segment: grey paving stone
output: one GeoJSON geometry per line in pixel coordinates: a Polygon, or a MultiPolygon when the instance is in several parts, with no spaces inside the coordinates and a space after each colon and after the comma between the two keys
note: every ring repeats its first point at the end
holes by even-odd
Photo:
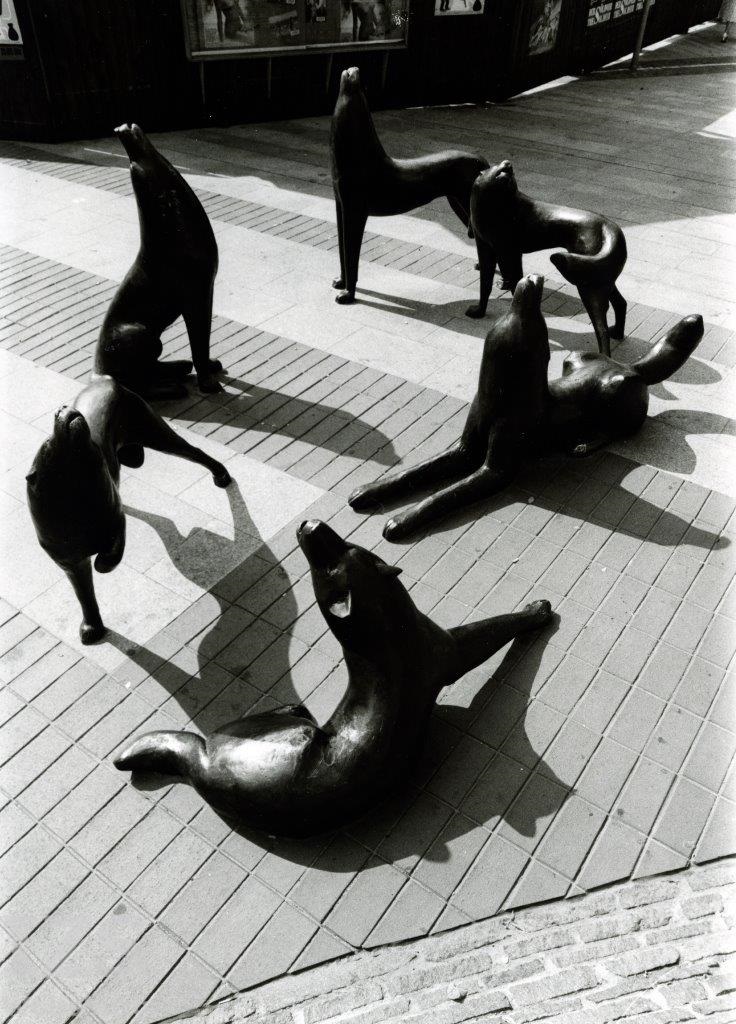
{"type": "Polygon", "coordinates": [[[192,949],[208,964],[223,975],[229,971],[243,952],[281,905],[281,898],[256,879],[250,875],[214,916],[192,945],[192,949]]]}
{"type": "Polygon", "coordinates": [[[124,1024],[157,986],[161,977],[165,977],[183,955],[183,949],[161,929],[154,926],[141,936],[123,958],[86,1001],[85,1005],[111,1024],[124,1024]]]}
{"type": "Polygon", "coordinates": [[[23,1000],[44,981],[43,973],[23,949],[17,949],[0,967],[0,1012],[6,1020],[11,1017],[23,1000]]]}
{"type": "Polygon", "coordinates": [[[237,989],[249,988],[276,974],[282,974],[290,968],[316,931],[316,924],[289,904],[282,904],[270,918],[264,927],[229,973],[228,980],[237,989]]]}
{"type": "Polygon", "coordinates": [[[452,902],[473,919],[479,919],[498,910],[520,875],[527,861],[527,854],[502,838],[493,835],[488,841],[458,888],[452,902]]]}

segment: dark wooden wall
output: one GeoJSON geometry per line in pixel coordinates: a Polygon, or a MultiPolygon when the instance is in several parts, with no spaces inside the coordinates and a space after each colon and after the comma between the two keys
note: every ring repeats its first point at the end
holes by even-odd
{"type": "Polygon", "coordinates": [[[27,60],[0,64],[0,123],[6,135],[15,127],[15,135],[54,138],[105,132],[123,120],[138,120],[156,127],[189,123],[199,117],[199,92],[197,67],[186,62],[179,0],[17,0],[16,4],[27,60]]]}
{"type": "MultiPolygon", "coordinates": [[[[556,46],[549,53],[528,57],[531,4],[517,0],[487,0],[482,16],[434,17],[434,0],[410,0],[408,49],[347,52],[276,56],[269,63],[267,58],[227,59],[199,63],[186,60],[180,0],[15,0],[26,53],[23,61],[0,61],[0,131],[5,137],[55,139],[108,134],[113,126],[124,121],[138,121],[150,130],[326,113],[332,109],[342,68],[358,62],[373,107],[405,106],[500,99],[563,74],[591,70],[632,50],[639,19],[638,14],[590,30],[586,27],[588,0],[563,0],[556,46]]],[[[658,0],[651,15],[647,39],[650,43],[717,14],[719,0],[658,0]]]]}

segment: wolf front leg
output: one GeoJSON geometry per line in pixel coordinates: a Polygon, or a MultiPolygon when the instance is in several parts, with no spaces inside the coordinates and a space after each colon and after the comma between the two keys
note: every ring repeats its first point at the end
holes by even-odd
{"type": "Polygon", "coordinates": [[[388,521],[383,531],[383,536],[388,540],[398,540],[406,538],[426,526],[431,524],[480,500],[489,497],[505,487],[513,477],[512,472],[498,472],[484,465],[470,476],[448,486],[434,495],[425,499],[412,508],[388,521]]]}
{"type": "Polygon", "coordinates": [[[207,393],[216,393],[224,390],[215,375],[223,369],[219,361],[210,359],[210,343],[214,280],[205,286],[192,288],[192,293],[188,297],[182,313],[188,332],[193,361],[200,391],[207,393]]]}
{"type": "Polygon", "coordinates": [[[479,300],[477,304],[469,307],[466,311],[466,316],[476,319],[480,319],[485,315],[492,288],[496,267],[496,255],[493,247],[478,237],[476,232],[476,245],[480,272],[479,291],[479,300]]]}
{"type": "Polygon", "coordinates": [[[471,452],[459,441],[451,448],[412,467],[392,472],[374,483],[359,487],[349,497],[349,504],[355,511],[364,512],[380,510],[383,504],[399,500],[432,485],[463,477],[478,465],[478,461],[474,461],[471,452]]]}
{"type": "Polygon", "coordinates": [[[340,304],[349,304],[354,301],[357,284],[360,254],[363,236],[367,219],[367,211],[360,200],[346,203],[343,199],[341,203],[342,219],[342,227],[341,231],[343,250],[344,289],[335,297],[335,301],[340,304]]]}
{"type": "Polygon", "coordinates": [[[143,400],[129,391],[123,398],[127,404],[130,426],[127,432],[126,445],[136,444],[172,455],[203,466],[210,471],[217,486],[224,487],[230,483],[231,477],[224,465],[213,458],[201,449],[192,445],[179,435],[143,400]]]}
{"type": "Polygon", "coordinates": [[[452,628],[448,630],[455,643],[455,661],[456,679],[481,664],[515,638],[529,631],[540,628],[548,623],[552,617],[551,604],[545,600],[539,600],[527,605],[522,611],[498,616],[452,628]]]}
{"type": "Polygon", "coordinates": [[[85,646],[99,641],[104,636],[106,629],[102,621],[96,598],[92,574],[91,561],[89,557],[71,566],[64,566],[64,570],[73,588],[82,610],[83,620],[79,628],[79,635],[81,641],[85,646]]]}

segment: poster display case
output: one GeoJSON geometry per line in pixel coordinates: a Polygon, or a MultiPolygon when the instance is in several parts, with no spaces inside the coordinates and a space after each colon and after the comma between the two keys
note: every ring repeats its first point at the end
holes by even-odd
{"type": "Polygon", "coordinates": [[[0,59],[8,59],[12,60],[23,59],[23,41],[13,0],[0,0],[0,59]]]}
{"type": "Polygon", "coordinates": [[[182,0],[182,6],[188,57],[195,60],[306,51],[317,49],[330,50],[399,47],[406,46],[408,18],[408,0],[182,0]]]}

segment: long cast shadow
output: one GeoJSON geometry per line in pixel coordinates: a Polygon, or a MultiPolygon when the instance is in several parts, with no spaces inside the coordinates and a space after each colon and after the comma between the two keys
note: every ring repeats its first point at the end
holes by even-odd
{"type": "MultiPolygon", "coordinates": [[[[469,506],[428,526],[405,540],[391,541],[398,547],[414,544],[423,536],[447,532],[475,522],[510,505],[531,502],[538,508],[587,521],[635,538],[674,548],[688,530],[688,543],[705,550],[728,545],[729,539],[696,526],[674,513],[655,505],[640,495],[636,495],[623,486],[624,478],[639,465],[623,457],[605,478],[606,493],[601,493],[602,480],[594,480],[598,486],[591,487],[591,474],[584,469],[586,460],[554,454],[531,460],[521,468],[516,480],[497,495],[469,506]]],[[[659,455],[660,469],[686,474],[692,472],[697,458],[683,435],[669,431],[673,436],[668,452],[659,455]]],[[[374,515],[387,515],[395,510],[409,508],[438,489],[415,490],[411,497],[385,503],[374,515]]],[[[692,415],[690,433],[721,433],[721,429],[709,429],[710,419],[708,414],[688,410],[692,415]]],[[[652,417],[655,422],[661,417],[666,424],[668,416],[683,416],[682,409],[652,417]]],[[[656,452],[649,460],[656,469],[658,465],[656,452]]],[[[406,461],[407,468],[420,459],[416,457],[406,461]]],[[[719,424],[725,418],[716,416],[714,420],[719,424]]]]}
{"type": "Polygon", "coordinates": [[[654,444],[646,453],[647,463],[656,468],[686,475],[692,474],[697,467],[697,454],[688,441],[688,436],[697,435],[724,436],[733,435],[736,428],[736,420],[720,415],[699,410],[675,408],[668,410],[664,410],[650,417],[649,421],[654,429],[664,427],[668,429],[667,444],[654,444]]]}
{"type": "MultiPolygon", "coordinates": [[[[494,292],[489,303],[487,316],[480,320],[469,319],[464,315],[469,301],[464,299],[442,304],[431,304],[401,296],[376,291],[358,286],[356,293],[362,304],[384,311],[394,311],[401,315],[442,326],[452,322],[452,330],[483,340],[494,321],[508,313],[511,295],[508,291],[494,292]],[[364,296],[383,301],[372,301],[364,296]]],[[[585,331],[572,331],[548,324],[549,341],[552,351],[556,348],[565,351],[596,351],[597,345],[594,333],[586,314],[585,331]]],[[[719,372],[695,355],[691,355],[679,370],[671,376],[673,380],[684,383],[715,383],[721,379],[719,372]]],[[[631,363],[642,357],[651,347],[655,339],[646,343],[636,336],[636,327],[622,342],[614,341],[612,347],[612,357],[626,363],[631,363]]],[[[563,316],[568,319],[584,312],[584,307],[576,296],[565,295],[566,309],[563,316]]],[[[557,315],[554,310],[545,309],[545,300],[553,300],[559,293],[545,286],[543,291],[542,310],[546,321],[557,315]]],[[[655,394],[665,385],[654,385],[651,392],[655,394]]],[[[662,329],[657,332],[656,339],[665,333],[662,329]]]]}
{"type": "MultiPolygon", "coordinates": [[[[493,321],[509,312],[511,293],[507,291],[493,293],[489,302],[487,315],[479,321],[465,316],[466,310],[473,300],[469,297],[447,303],[431,303],[357,286],[356,295],[359,304],[385,312],[391,312],[441,327],[451,323],[453,332],[484,339],[493,321]]],[[[571,344],[566,346],[559,342],[560,346],[584,350],[592,343],[595,347],[595,336],[591,326],[589,333],[568,333],[571,344]]],[[[556,290],[545,287],[542,308],[546,316],[555,316],[554,312],[545,312],[544,299],[551,299],[557,295],[556,290]]],[[[568,315],[573,315],[584,310],[581,302],[570,296],[565,297],[577,305],[568,315]]]]}
{"type": "MultiPolygon", "coordinates": [[[[159,534],[177,571],[201,589],[204,596],[194,606],[210,601],[200,634],[193,636],[185,649],[187,657],[163,662],[145,645],[131,645],[127,639],[111,631],[108,639],[135,663],[146,669],[180,706],[183,716],[175,714],[182,727],[193,727],[206,733],[215,725],[234,718],[257,705],[263,709],[276,702],[268,697],[268,690],[289,673],[289,631],[260,619],[233,603],[237,594],[260,582],[278,603],[278,618],[291,623],[297,615],[290,578],[254,525],[236,480],[226,490],[233,520],[233,540],[205,528],[196,528],[185,536],[169,518],[126,505],[125,513],[151,526],[159,534]],[[268,650],[268,674],[251,673],[249,666],[257,644],[268,650]],[[246,632],[255,620],[259,624],[249,649],[246,632]]],[[[178,618],[185,619],[193,613],[191,607],[178,618]]],[[[175,633],[178,619],[167,627],[175,633]]]]}
{"type": "MultiPolygon", "coordinates": [[[[385,465],[392,465],[396,458],[391,440],[379,429],[367,423],[358,416],[337,407],[289,396],[256,384],[225,376],[222,382],[238,393],[190,397],[166,404],[163,411],[185,423],[210,423],[229,428],[234,437],[247,430],[263,435],[263,440],[276,434],[342,454],[346,447],[341,434],[347,428],[352,428],[351,444],[360,439],[363,450],[374,453],[364,456],[385,465]]],[[[255,447],[257,440],[249,447],[255,447]]]]}

